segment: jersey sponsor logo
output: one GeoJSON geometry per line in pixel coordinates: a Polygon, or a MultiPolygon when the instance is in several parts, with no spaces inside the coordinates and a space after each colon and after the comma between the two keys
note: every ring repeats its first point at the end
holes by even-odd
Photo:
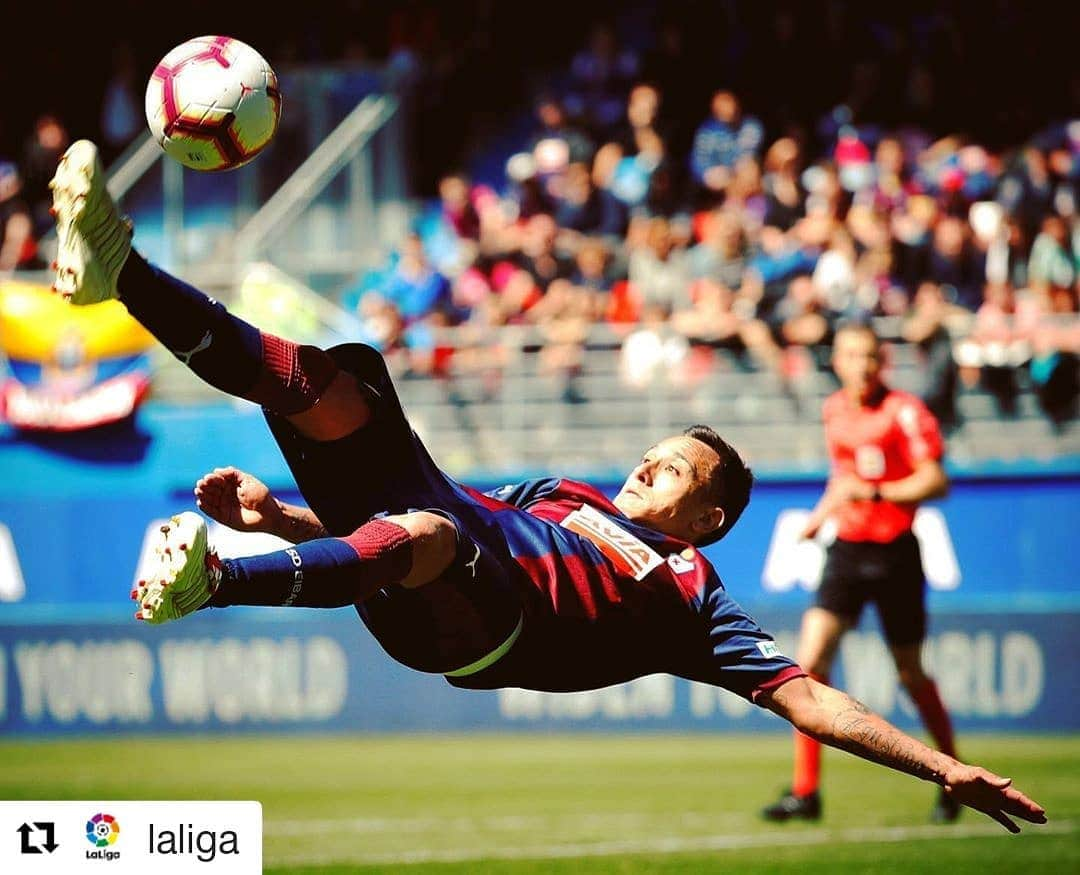
{"type": "Polygon", "coordinates": [[[681,554],[670,554],[667,560],[668,564],[675,573],[679,574],[692,573],[695,569],[695,563],[686,559],[681,554]]]}
{"type": "Polygon", "coordinates": [[[561,525],[592,542],[615,566],[620,573],[628,574],[639,581],[664,562],[663,558],[639,539],[616,524],[588,505],[583,505],[580,509],[572,512],[562,520],[561,525]]]}
{"type": "Polygon", "coordinates": [[[757,642],[756,647],[764,657],[771,658],[781,656],[781,653],[779,648],[775,641],[760,641],[762,642],[757,642]]]}
{"type": "MultiPolygon", "coordinates": [[[[809,591],[817,591],[820,582],[825,560],[825,549],[835,539],[836,527],[831,520],[824,525],[815,539],[807,540],[799,537],[811,512],[804,509],[786,509],[777,516],[762,573],[762,588],[774,592],[787,592],[797,586],[809,591]]],[[[941,510],[935,507],[921,507],[916,513],[913,524],[913,532],[919,542],[924,572],[931,588],[942,591],[955,590],[960,584],[962,576],[946,519],[941,510]]]]}

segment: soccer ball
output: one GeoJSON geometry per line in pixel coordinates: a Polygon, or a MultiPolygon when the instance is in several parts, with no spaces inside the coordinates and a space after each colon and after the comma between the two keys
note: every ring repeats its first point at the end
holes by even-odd
{"type": "Polygon", "coordinates": [[[188,167],[206,171],[229,170],[246,164],[268,145],[276,132],[281,112],[281,97],[276,76],[267,62],[252,48],[239,40],[225,36],[205,36],[189,40],[170,51],[155,68],[147,87],[145,101],[146,114],[151,133],[168,155],[188,167]]]}

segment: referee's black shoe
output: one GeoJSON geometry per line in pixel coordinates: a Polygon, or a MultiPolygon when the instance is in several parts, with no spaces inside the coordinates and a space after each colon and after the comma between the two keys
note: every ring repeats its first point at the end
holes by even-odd
{"type": "Polygon", "coordinates": [[[931,820],[935,823],[951,823],[956,821],[960,814],[962,805],[943,789],[939,793],[938,799],[931,813],[931,820]]]}
{"type": "Polygon", "coordinates": [[[822,808],[820,796],[818,790],[803,796],[798,796],[789,790],[775,803],[763,809],[761,815],[764,819],[774,822],[783,822],[794,819],[816,821],[821,818],[822,808]]]}

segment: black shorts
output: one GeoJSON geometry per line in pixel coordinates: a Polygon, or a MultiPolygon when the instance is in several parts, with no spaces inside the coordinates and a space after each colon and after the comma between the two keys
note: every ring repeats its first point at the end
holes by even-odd
{"type": "Polygon", "coordinates": [[[505,650],[521,631],[522,607],[520,591],[512,578],[517,567],[497,527],[492,526],[473,497],[436,466],[406,418],[381,353],[363,344],[348,344],[327,350],[341,369],[356,375],[371,403],[373,416],[366,425],[341,440],[321,442],[304,437],[282,416],[264,410],[265,417],[306,502],[332,536],[346,536],[374,517],[426,510],[448,517],[458,530],[458,558],[438,580],[412,590],[392,584],[356,607],[360,617],[390,655],[410,668],[444,674],[466,670],[505,650]]]}
{"type": "Polygon", "coordinates": [[[925,582],[918,540],[909,532],[888,543],[846,541],[838,539],[829,547],[816,605],[857,624],[865,603],[872,601],[875,605],[888,643],[896,647],[922,642],[926,631],[925,582]]]}

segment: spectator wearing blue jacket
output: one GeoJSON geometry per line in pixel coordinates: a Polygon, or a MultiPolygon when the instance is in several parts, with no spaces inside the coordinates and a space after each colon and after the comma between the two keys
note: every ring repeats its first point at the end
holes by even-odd
{"type": "Polygon", "coordinates": [[[692,175],[707,199],[714,200],[725,191],[737,160],[748,155],[757,156],[764,142],[764,127],[756,117],[743,115],[738,98],[731,91],[719,90],[714,93],[711,106],[712,115],[699,126],[694,137],[690,164],[692,175]]]}

